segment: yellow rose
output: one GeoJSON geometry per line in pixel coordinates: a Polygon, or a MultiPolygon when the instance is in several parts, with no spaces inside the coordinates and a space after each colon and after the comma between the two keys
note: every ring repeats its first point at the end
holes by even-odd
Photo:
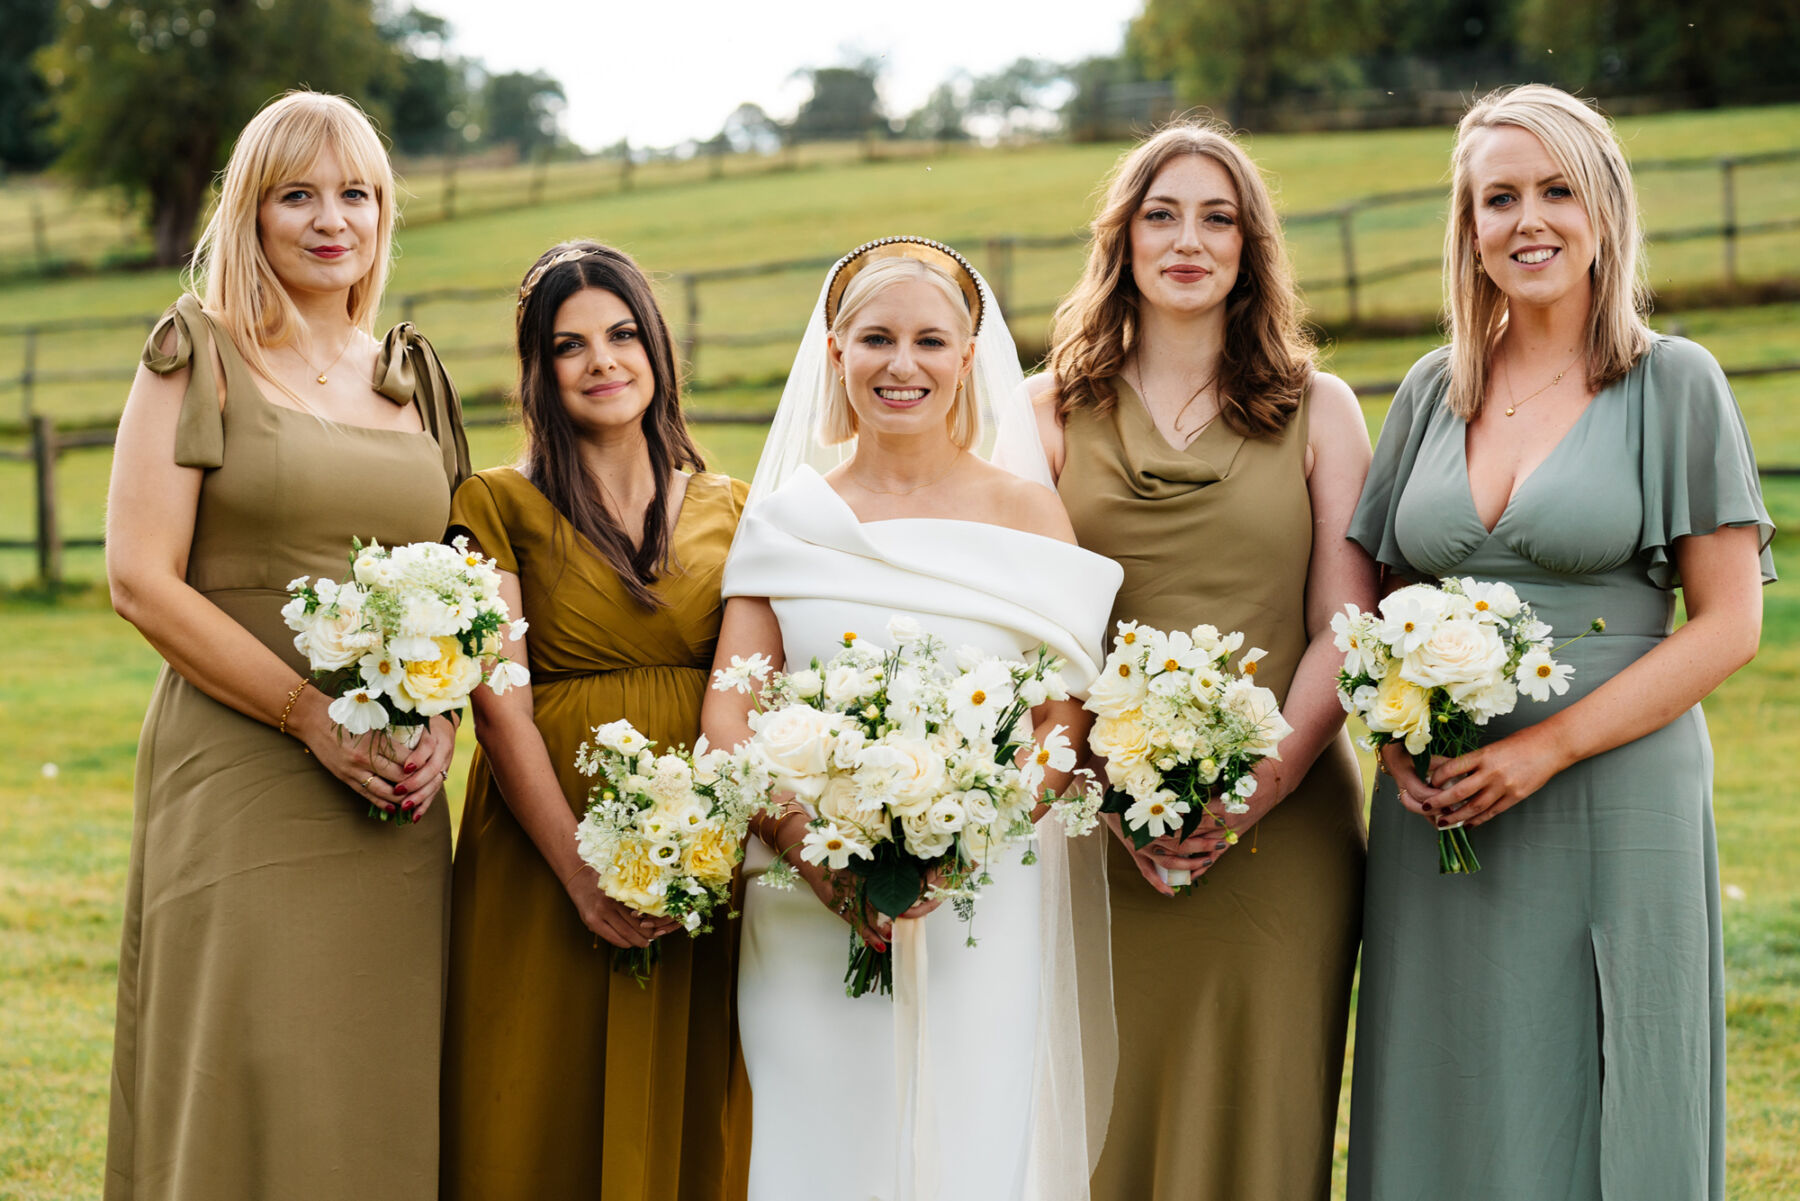
{"type": "Polygon", "coordinates": [[[422,715],[433,716],[459,707],[482,679],[479,662],[464,654],[457,638],[441,636],[432,639],[439,652],[437,658],[405,661],[394,699],[402,709],[414,709],[422,715]]]}
{"type": "Polygon", "coordinates": [[[648,845],[640,839],[627,839],[618,845],[612,861],[600,877],[600,886],[609,897],[642,913],[653,916],[665,916],[664,895],[658,890],[663,881],[663,872],[650,858],[648,845]]]}
{"type": "Polygon", "coordinates": [[[1401,678],[1399,663],[1394,663],[1379,684],[1375,701],[1367,717],[1367,724],[1371,730],[1402,736],[1409,753],[1420,754],[1427,748],[1431,734],[1429,692],[1401,678]]]}
{"type": "Polygon", "coordinates": [[[689,843],[683,858],[683,871],[710,887],[720,887],[729,883],[740,856],[741,847],[739,841],[731,836],[719,825],[701,830],[689,843]]]}
{"type": "Polygon", "coordinates": [[[1124,768],[1141,761],[1150,751],[1149,730],[1143,721],[1141,710],[1135,709],[1115,717],[1101,717],[1097,719],[1090,735],[1090,747],[1093,752],[1107,758],[1109,764],[1124,768]]]}

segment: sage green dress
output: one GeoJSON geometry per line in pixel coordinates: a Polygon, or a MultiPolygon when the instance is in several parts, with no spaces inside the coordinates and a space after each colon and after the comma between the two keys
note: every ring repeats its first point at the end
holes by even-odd
{"type": "MultiPolygon", "coordinates": [[[[451,848],[446,804],[435,804],[420,823],[402,829],[366,817],[366,803],[304,752],[301,742],[219,703],[166,665],[155,686],[138,748],[132,841],[121,950],[104,1197],[109,1201],[422,1201],[437,1198],[438,1082],[451,848]]],[[[142,361],[161,375],[192,367],[173,453],[180,465],[204,469],[186,576],[188,583],[303,675],[307,669],[280,614],[289,581],[302,574],[344,579],[352,535],[393,545],[443,536],[453,487],[468,470],[457,397],[429,345],[406,324],[387,335],[372,386],[396,403],[418,407],[423,433],[340,425],[266,400],[234,345],[187,295],[153,330],[142,361]],[[216,361],[224,365],[225,403],[221,412],[216,361]]]]}
{"type": "MultiPolygon", "coordinates": [[[[1374,796],[1355,1053],[1349,1179],[1351,1201],[1610,1201],[1615,1198],[1724,1199],[1724,982],[1712,797],[1712,750],[1698,705],[1659,730],[1564,770],[1538,792],[1470,834],[1483,870],[1472,876],[1439,876],[1434,829],[1398,804],[1394,783],[1383,776],[1374,796]]],[[[1448,348],[1421,359],[1396,394],[1350,534],[1391,570],[1416,581],[1459,575],[1511,583],[1562,642],[1602,617],[1607,628],[1556,653],[1575,668],[1568,693],[1542,704],[1527,699],[1486,729],[1495,740],[1575,703],[1655,647],[1672,631],[1678,581],[1671,548],[1677,539],[1739,525],[1760,530],[1763,579],[1773,579],[1769,523],[1745,426],[1721,370],[1702,347],[1661,337],[1631,372],[1599,393],[1547,459],[1521,483],[1491,532],[1476,514],[1467,473],[1465,423],[1447,410],[1448,348]]]]}
{"type": "MultiPolygon", "coordinates": [[[[1115,838],[1107,837],[1113,977],[1120,1059],[1110,1124],[1093,1184],[1094,1201],[1326,1201],[1360,918],[1364,845],[1361,778],[1347,735],[1339,732],[1295,789],[1209,870],[1187,895],[1169,898],[1151,888],[1115,838]]],[[[1284,700],[1306,646],[1305,601],[1314,519],[1305,473],[1308,403],[1304,401],[1280,433],[1248,439],[1217,419],[1183,450],[1168,445],[1138,395],[1117,379],[1118,403],[1105,415],[1078,409],[1065,422],[1065,464],[1057,484],[1081,546],[1119,561],[1125,573],[1112,616],[1170,631],[1210,623],[1267,650],[1256,677],[1284,700]]]]}

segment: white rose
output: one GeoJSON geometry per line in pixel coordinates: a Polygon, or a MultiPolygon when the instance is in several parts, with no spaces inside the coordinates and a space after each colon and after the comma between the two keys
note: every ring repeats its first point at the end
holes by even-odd
{"type": "Polygon", "coordinates": [[[922,740],[897,737],[867,747],[859,760],[859,775],[863,767],[880,776],[885,785],[884,789],[891,797],[890,806],[900,815],[920,813],[945,790],[947,779],[945,760],[931,745],[922,740]]]}
{"type": "Polygon", "coordinates": [[[955,835],[934,830],[925,811],[905,816],[902,820],[905,848],[920,859],[936,859],[949,850],[954,840],[955,835]]]}
{"type": "Polygon", "coordinates": [[[315,612],[305,629],[294,638],[297,649],[307,656],[311,667],[319,671],[333,671],[350,666],[381,645],[381,637],[378,631],[364,629],[364,617],[359,607],[343,608],[333,617],[322,610],[315,612]]]}
{"type": "Polygon", "coordinates": [[[824,687],[820,674],[808,668],[800,671],[789,674],[787,678],[794,695],[802,699],[810,700],[818,697],[824,687]]]}
{"type": "Polygon", "coordinates": [[[843,706],[853,701],[868,689],[870,682],[864,672],[851,665],[837,664],[827,669],[823,684],[823,689],[826,700],[833,705],[843,706]]]}
{"type": "Polygon", "coordinates": [[[952,834],[962,829],[966,821],[966,814],[956,795],[941,797],[929,804],[925,816],[930,828],[934,832],[944,834],[952,834]]]}
{"type": "Polygon", "coordinates": [[[752,745],[758,758],[779,785],[808,800],[817,798],[824,787],[834,731],[833,717],[808,706],[797,705],[755,715],[752,745]]]}
{"type": "Polygon", "coordinates": [[[1505,674],[1507,650],[1493,625],[1471,617],[1447,619],[1437,624],[1420,646],[1403,656],[1401,677],[1423,688],[1445,687],[1459,703],[1468,692],[1482,687],[1505,674]]]}
{"type": "Polygon", "coordinates": [[[1109,660],[1107,665],[1096,678],[1091,687],[1086,707],[1091,711],[1104,716],[1116,716],[1141,706],[1147,694],[1147,683],[1143,674],[1129,662],[1109,660]]]}

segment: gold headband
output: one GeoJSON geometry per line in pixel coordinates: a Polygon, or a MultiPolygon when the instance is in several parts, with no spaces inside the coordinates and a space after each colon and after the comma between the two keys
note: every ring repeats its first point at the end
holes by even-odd
{"type": "Polygon", "coordinates": [[[558,266],[594,254],[591,250],[577,248],[563,251],[538,267],[529,275],[521,289],[517,304],[518,308],[523,308],[530,294],[548,272],[558,266]]]}
{"type": "Polygon", "coordinates": [[[973,268],[959,252],[940,242],[915,236],[892,236],[868,242],[852,251],[835,264],[829,277],[824,308],[825,323],[828,329],[834,325],[845,292],[851,280],[865,268],[879,259],[910,258],[937,268],[952,279],[962,292],[972,320],[972,333],[979,333],[984,312],[982,294],[973,268]]]}

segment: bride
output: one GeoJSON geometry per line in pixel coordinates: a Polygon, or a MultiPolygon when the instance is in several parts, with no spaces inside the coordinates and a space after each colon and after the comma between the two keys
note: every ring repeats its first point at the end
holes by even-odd
{"type": "MultiPolygon", "coordinates": [[[[1110,1091],[1110,982],[1075,978],[1069,919],[1073,884],[1083,905],[1104,902],[1082,840],[1068,843],[1053,820],[1040,833],[1037,865],[997,862],[979,905],[976,948],[955,916],[924,900],[896,923],[875,912],[840,914],[830,871],[797,855],[810,814],[796,801],[752,838],[745,874],[756,876],[783,853],[811,889],[747,888],[739,979],[740,1029],[755,1104],[749,1201],[1077,1201],[1084,1198],[1110,1091]],[[873,946],[895,948],[896,996],[846,997],[843,971],[852,927],[873,946]]],[[[904,613],[946,643],[1020,659],[1044,643],[1066,661],[1065,680],[1080,693],[1093,679],[1121,569],[1111,561],[1078,548],[1037,441],[1013,343],[983,281],[955,250],[921,238],[885,238],[852,251],[829,272],[766,444],[724,576],[725,611],[715,662],[762,653],[778,666],[830,659],[848,631],[881,645],[890,616],[904,613]]],[[[702,725],[714,745],[739,745],[748,735],[749,697],[714,690],[703,708],[702,725]]],[[[1033,713],[1041,738],[1053,724],[1086,730],[1077,702],[1050,702],[1033,713]]]]}

